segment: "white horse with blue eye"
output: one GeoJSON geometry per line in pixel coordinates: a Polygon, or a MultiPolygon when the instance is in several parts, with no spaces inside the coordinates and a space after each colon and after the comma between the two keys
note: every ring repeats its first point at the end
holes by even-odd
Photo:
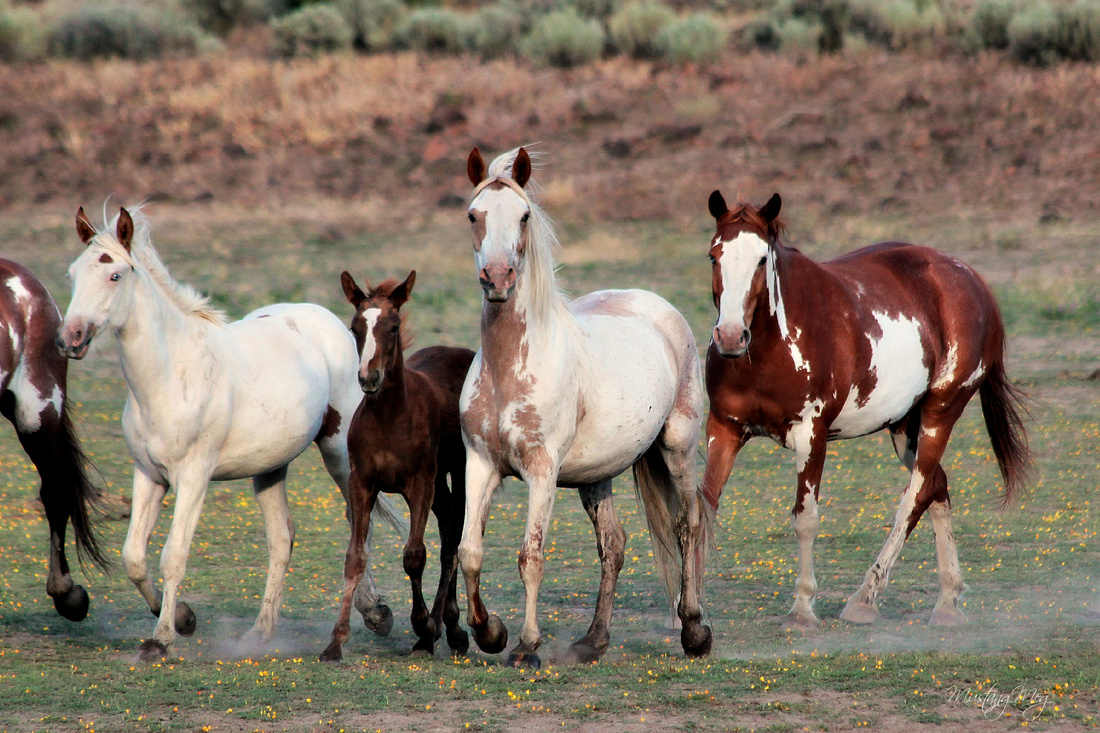
{"type": "MultiPolygon", "coordinates": [[[[95,335],[107,331],[115,336],[129,393],[122,419],[124,436],[135,465],[130,525],[122,553],[124,569],[158,619],[152,638],[142,644],[142,659],[161,659],[178,633],[189,636],[197,627],[194,613],[177,595],[209,481],[253,477],[254,492],[265,519],[269,561],[265,591],[257,620],[245,639],[249,642],[264,642],[276,632],[285,574],[295,539],[285,489],[288,464],[316,441],[327,469],[346,498],[349,474],[346,432],[362,394],[357,383],[358,355],[351,333],[335,315],[317,305],[280,303],[256,311],[231,324],[195,290],[172,279],[150,243],[147,223],[123,210],[106,229],[96,232],[80,208],[76,220],[77,233],[87,247],[69,268],[73,297],[57,335],[57,345],[68,358],[84,358],[95,335]],[[163,594],[156,590],[147,573],[146,548],[168,488],[176,489],[176,508],[162,554],[163,594]]],[[[393,618],[376,593],[369,563],[356,600],[368,627],[387,634],[393,618]]],[[[403,523],[386,504],[381,515],[397,528],[403,523]]]]}

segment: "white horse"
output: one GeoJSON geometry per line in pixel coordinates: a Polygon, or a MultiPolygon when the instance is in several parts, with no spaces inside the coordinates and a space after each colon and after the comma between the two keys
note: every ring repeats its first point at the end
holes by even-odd
{"type": "Polygon", "coordinates": [[[696,480],[695,461],[703,404],[699,355],[693,335],[683,316],[659,296],[642,290],[602,291],[568,302],[556,288],[552,247],[557,243],[550,221],[524,190],[531,173],[531,159],[523,147],[500,156],[487,168],[476,147],[468,158],[468,175],[475,188],[467,214],[472,226],[476,265],[485,296],[481,319],[482,346],[466,379],[461,400],[462,423],[467,449],[467,507],[459,554],[467,588],[468,620],[480,649],[494,654],[504,649],[508,633],[496,615],[487,614],[479,589],[484,533],[492,495],[504,476],[518,476],[529,485],[529,512],[518,564],[526,593],[525,618],[520,640],[509,657],[509,664],[538,666],[537,594],[543,575],[543,548],[557,487],[575,487],[595,527],[602,580],[592,623],[585,637],[571,645],[570,662],[597,661],[607,649],[615,584],[624,559],[625,535],[612,505],[611,480],[633,465],[637,495],[646,512],[659,573],[670,599],[678,597],[682,647],[691,657],[709,653],[712,631],[701,620],[702,565],[711,522],[696,480]]]}
{"type": "MultiPolygon", "coordinates": [[[[129,393],[123,415],[124,436],[135,465],[131,519],[122,554],[125,571],[158,619],[153,636],[142,645],[142,659],[160,659],[177,634],[193,634],[197,622],[191,609],[176,597],[209,481],[250,477],[265,520],[269,559],[267,581],[259,615],[245,639],[252,643],[269,639],[276,630],[285,574],[293,548],[294,527],[289,515],[285,486],[288,464],[316,441],[327,469],[346,497],[349,473],[346,432],[362,394],[357,383],[358,355],[352,335],[336,316],[316,304],[277,304],[260,309],[231,324],[194,289],[173,280],[150,243],[147,221],[136,212],[137,223],[125,209],[103,230],[96,232],[80,208],[76,220],[77,233],[87,247],[69,268],[73,297],[57,335],[57,345],[69,358],[83,359],[93,338],[103,330],[115,334],[129,393]],[[146,548],[168,487],[176,489],[176,508],[161,556],[164,595],[155,590],[146,570],[146,548]]],[[[376,632],[388,633],[388,609],[380,605],[368,564],[360,595],[360,610],[371,609],[376,632]]],[[[396,527],[402,523],[387,504],[382,515],[396,527]]]]}

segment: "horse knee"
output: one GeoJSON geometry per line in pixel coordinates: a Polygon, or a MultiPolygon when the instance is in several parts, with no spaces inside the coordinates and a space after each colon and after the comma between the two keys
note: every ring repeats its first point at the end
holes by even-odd
{"type": "Polygon", "coordinates": [[[134,583],[138,583],[146,579],[147,575],[146,559],[144,553],[139,553],[124,547],[122,554],[122,562],[127,578],[134,583]]]}
{"type": "Polygon", "coordinates": [[[421,543],[410,546],[406,546],[403,557],[403,566],[406,573],[411,577],[419,577],[423,572],[426,562],[426,547],[421,543]]]}
{"type": "Polygon", "coordinates": [[[480,569],[483,561],[483,549],[479,546],[475,547],[462,542],[458,547],[457,554],[464,573],[480,569]]]}

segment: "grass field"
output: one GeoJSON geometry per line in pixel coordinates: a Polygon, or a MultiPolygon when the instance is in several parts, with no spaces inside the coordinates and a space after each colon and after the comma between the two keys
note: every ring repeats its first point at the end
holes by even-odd
{"type": "MultiPolygon", "coordinates": [[[[87,575],[93,610],[80,625],[57,617],[44,591],[48,539],[34,472],[8,427],[0,437],[0,730],[338,731],[523,730],[908,730],[921,723],[976,730],[1080,730],[1100,724],[1100,515],[1095,508],[1100,462],[1100,340],[1095,257],[1097,224],[1078,220],[1045,225],[1003,216],[959,215],[965,226],[933,227],[918,215],[815,218],[787,199],[793,241],[820,257],[880,238],[916,239],[955,252],[985,272],[1000,297],[1010,329],[1010,372],[1033,396],[1030,431],[1041,477],[1017,505],[1002,513],[996,509],[1000,485],[976,404],[961,419],[944,460],[952,490],[969,625],[950,631],[926,626],[938,588],[931,530],[920,525],[907,545],[882,602],[883,620],[870,628],[846,625],[836,618],[885,539],[905,477],[883,436],[832,444],[822,488],[822,530],[816,546],[820,631],[787,633],[778,628],[793,593],[796,543],[788,522],[794,483],[792,455],[760,439],[744,450],[723,497],[706,587],[715,650],[708,660],[685,661],[677,637],[661,629],[665,611],[644,524],[626,480],[616,481],[618,507],[629,536],[609,653],[598,666],[568,667],[552,664],[558,651],[588,628],[599,571],[591,527],[572,492],[561,492],[548,545],[541,619],[549,665],[536,672],[505,668],[501,659],[475,652],[463,660],[410,658],[409,595],[397,537],[389,528],[377,532],[372,563],[398,622],[387,640],[355,628],[340,666],[316,662],[335,619],[347,530],[340,498],[312,449],[291,467],[289,491],[298,532],[278,639],[262,650],[236,644],[257,611],[266,565],[262,520],[245,481],[214,485],[209,493],[182,593],[199,615],[199,630],[160,665],[135,664],[137,646],[155,623],[123,572],[87,575]]],[[[362,226],[355,208],[305,207],[269,213],[161,205],[152,207],[154,242],[176,276],[209,292],[234,317],[273,300],[310,300],[350,317],[337,283],[342,268],[372,280],[419,270],[410,310],[418,346],[444,342],[476,347],[480,299],[461,210],[444,210],[415,227],[378,233],[362,226]]],[[[609,226],[574,222],[562,227],[561,280],[572,294],[604,287],[646,287],[663,294],[687,315],[702,345],[713,319],[704,248],[711,232],[703,211],[695,227],[664,221],[609,226]]],[[[131,471],[119,424],[125,388],[112,347],[107,341],[71,369],[71,387],[87,448],[117,506],[128,493],[131,471]]],[[[515,562],[526,511],[526,491],[511,480],[498,493],[487,531],[485,598],[516,635],[523,598],[515,562]]],[[[69,297],[63,273],[79,247],[68,217],[17,218],[0,216],[3,252],[36,270],[64,307],[69,297]]],[[[115,516],[102,523],[104,547],[117,559],[127,524],[115,516]]],[[[170,495],[150,547],[153,574],[173,506],[170,495]]],[[[431,544],[428,575],[436,571],[437,545],[431,544]]]]}

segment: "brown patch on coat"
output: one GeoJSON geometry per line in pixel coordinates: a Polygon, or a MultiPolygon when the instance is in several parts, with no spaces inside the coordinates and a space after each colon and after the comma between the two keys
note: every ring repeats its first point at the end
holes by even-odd
{"type": "Polygon", "coordinates": [[[322,423],[315,440],[317,441],[337,435],[340,431],[342,415],[333,407],[329,405],[323,417],[322,423]]]}
{"type": "Polygon", "coordinates": [[[109,264],[114,262],[113,258],[107,253],[102,253],[98,260],[101,263],[109,264]]]}

